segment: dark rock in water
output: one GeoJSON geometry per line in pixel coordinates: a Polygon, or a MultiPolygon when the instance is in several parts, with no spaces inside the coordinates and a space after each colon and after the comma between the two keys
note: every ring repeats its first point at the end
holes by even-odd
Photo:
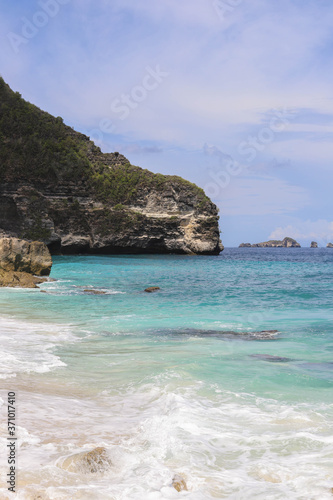
{"type": "Polygon", "coordinates": [[[83,291],[88,294],[100,295],[105,294],[107,293],[104,291],[92,289],[84,289],[83,291]]]}
{"type": "Polygon", "coordinates": [[[314,241],[312,241],[310,247],[311,248],[318,248],[318,243],[314,241]]]}
{"type": "Polygon", "coordinates": [[[226,335],[238,337],[242,337],[250,339],[254,339],[263,340],[267,339],[269,340],[275,338],[278,332],[278,330],[263,330],[265,331],[245,332],[236,332],[232,331],[220,332],[221,334],[226,335]]]}
{"type": "Polygon", "coordinates": [[[266,333],[269,334],[274,334],[278,333],[278,330],[264,330],[257,333],[266,334],[266,333]]]}
{"type": "Polygon", "coordinates": [[[192,329],[188,329],[178,330],[173,330],[161,331],[160,333],[165,333],[175,335],[184,335],[202,337],[211,337],[236,339],[249,340],[274,340],[279,332],[276,330],[268,330],[253,332],[238,332],[232,331],[206,330],[192,329]]]}
{"type": "Polygon", "coordinates": [[[179,492],[184,491],[188,491],[186,483],[184,478],[179,474],[175,474],[175,475],[172,481],[172,486],[179,492]]]}
{"type": "Polygon", "coordinates": [[[224,332],[230,335],[241,337],[245,338],[249,340],[271,340],[275,338],[278,332],[278,330],[263,330],[265,331],[245,332],[224,332]]]}
{"type": "Polygon", "coordinates": [[[250,248],[252,246],[251,243],[243,243],[239,245],[239,248],[250,248]]]}
{"type": "Polygon", "coordinates": [[[328,243],[327,246],[327,248],[333,248],[333,243],[328,243]]]}
{"type": "Polygon", "coordinates": [[[66,457],[58,462],[58,466],[70,472],[92,473],[103,472],[110,468],[112,463],[104,447],[98,447],[88,452],[79,453],[66,457]]]}
{"type": "Polygon", "coordinates": [[[253,354],[249,356],[255,358],[262,360],[272,362],[289,362],[293,360],[290,358],[277,356],[273,355],[265,354],[253,354]]]}
{"type": "Polygon", "coordinates": [[[159,288],[161,287],[157,287],[156,286],[152,287],[149,287],[144,290],[145,292],[150,293],[155,292],[161,289],[159,288]]]}

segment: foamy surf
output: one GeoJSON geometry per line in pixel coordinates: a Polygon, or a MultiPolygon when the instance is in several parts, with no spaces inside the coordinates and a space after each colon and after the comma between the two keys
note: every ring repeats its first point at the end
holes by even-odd
{"type": "Polygon", "coordinates": [[[45,373],[55,368],[65,366],[65,363],[52,351],[62,342],[75,341],[76,339],[67,326],[26,322],[2,316],[0,319],[0,341],[2,348],[0,355],[0,378],[4,379],[14,377],[23,373],[45,373]]]}
{"type": "Polygon", "coordinates": [[[331,484],[333,443],[332,408],[324,405],[316,411],[309,405],[280,405],[276,401],[243,394],[212,392],[201,383],[194,383],[180,389],[178,382],[171,375],[167,387],[163,379],[118,396],[102,394],[95,398],[59,397],[43,394],[37,396],[21,391],[19,396],[20,410],[25,426],[18,429],[20,464],[20,477],[19,498],[33,498],[40,494],[47,499],[112,499],[126,500],[147,498],[158,499],[188,498],[194,500],[221,498],[247,498],[278,499],[331,498],[331,484]],[[93,471],[78,468],[69,470],[62,466],[71,457],[96,449],[96,447],[106,448],[109,464],[93,471]],[[179,494],[171,484],[176,473],[184,479],[187,488],[179,494]],[[52,429],[48,424],[52,414],[52,429]],[[206,389],[210,396],[202,396],[206,389]]]}

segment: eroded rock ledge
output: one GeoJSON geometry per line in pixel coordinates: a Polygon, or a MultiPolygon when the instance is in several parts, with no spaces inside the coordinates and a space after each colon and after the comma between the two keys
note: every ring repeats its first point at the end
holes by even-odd
{"type": "Polygon", "coordinates": [[[148,188],[141,190],[134,203],[112,205],[111,203],[98,201],[85,185],[77,186],[73,184],[48,186],[40,184],[32,186],[25,183],[3,184],[0,188],[0,228],[4,234],[11,236],[23,235],[27,238],[36,238],[46,243],[52,253],[74,254],[79,253],[109,254],[116,253],[144,253],[219,254],[223,248],[219,237],[218,214],[216,206],[205,199],[203,208],[197,207],[200,203],[187,186],[183,186],[176,181],[172,181],[164,191],[159,193],[148,188]]]}

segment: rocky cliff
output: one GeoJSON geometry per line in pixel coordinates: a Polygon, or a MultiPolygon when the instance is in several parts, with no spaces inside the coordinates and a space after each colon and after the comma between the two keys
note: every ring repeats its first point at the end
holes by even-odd
{"type": "Polygon", "coordinates": [[[54,117],[25,101],[0,78],[0,234],[45,242],[53,253],[177,253],[218,254],[223,248],[219,237],[218,212],[217,208],[199,187],[179,177],[156,174],[132,165],[124,156],[118,153],[103,154],[86,136],[65,125],[60,117],[54,117]]]}
{"type": "Polygon", "coordinates": [[[239,246],[240,248],[245,247],[250,247],[255,248],[259,247],[270,248],[282,248],[284,247],[289,248],[293,247],[300,248],[301,246],[297,241],[291,238],[287,237],[282,240],[270,240],[266,242],[256,243],[258,244],[243,243],[239,246]]]}

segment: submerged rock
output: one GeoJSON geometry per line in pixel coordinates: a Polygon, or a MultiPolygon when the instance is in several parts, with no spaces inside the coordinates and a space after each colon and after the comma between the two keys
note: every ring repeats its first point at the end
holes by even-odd
{"type": "Polygon", "coordinates": [[[179,474],[175,474],[172,481],[172,486],[179,492],[184,491],[188,491],[186,483],[184,478],[179,474]]]}
{"type": "Polygon", "coordinates": [[[224,330],[226,331],[216,330],[204,330],[188,328],[189,329],[173,330],[163,330],[159,332],[162,334],[169,334],[177,336],[179,335],[183,335],[201,337],[210,337],[234,339],[255,340],[274,340],[279,332],[278,330],[269,330],[249,332],[239,331],[238,332],[234,331],[224,330]]]}
{"type": "Polygon", "coordinates": [[[243,332],[236,332],[232,331],[218,332],[221,336],[221,334],[229,337],[238,337],[243,338],[249,340],[270,340],[275,339],[277,334],[279,333],[278,330],[263,330],[265,331],[243,332]]]}
{"type": "Polygon", "coordinates": [[[253,354],[249,356],[255,358],[262,360],[272,362],[289,362],[293,360],[290,358],[277,356],[273,355],[265,354],[253,354]]]}
{"type": "Polygon", "coordinates": [[[52,263],[51,255],[47,247],[44,243],[37,241],[29,242],[29,241],[16,238],[0,238],[0,269],[10,272],[21,272],[28,273],[39,276],[47,276],[50,274],[52,263]]]}
{"type": "Polygon", "coordinates": [[[144,290],[145,292],[150,293],[156,292],[156,291],[160,290],[160,287],[154,286],[153,287],[149,287],[144,290]]]}
{"type": "Polygon", "coordinates": [[[98,295],[106,294],[106,292],[104,291],[93,289],[83,289],[84,293],[98,295]]]}
{"type": "Polygon", "coordinates": [[[70,472],[79,473],[91,473],[104,472],[112,466],[112,463],[104,447],[99,447],[87,452],[83,452],[71,455],[59,461],[57,465],[62,468],[70,472]]]}

